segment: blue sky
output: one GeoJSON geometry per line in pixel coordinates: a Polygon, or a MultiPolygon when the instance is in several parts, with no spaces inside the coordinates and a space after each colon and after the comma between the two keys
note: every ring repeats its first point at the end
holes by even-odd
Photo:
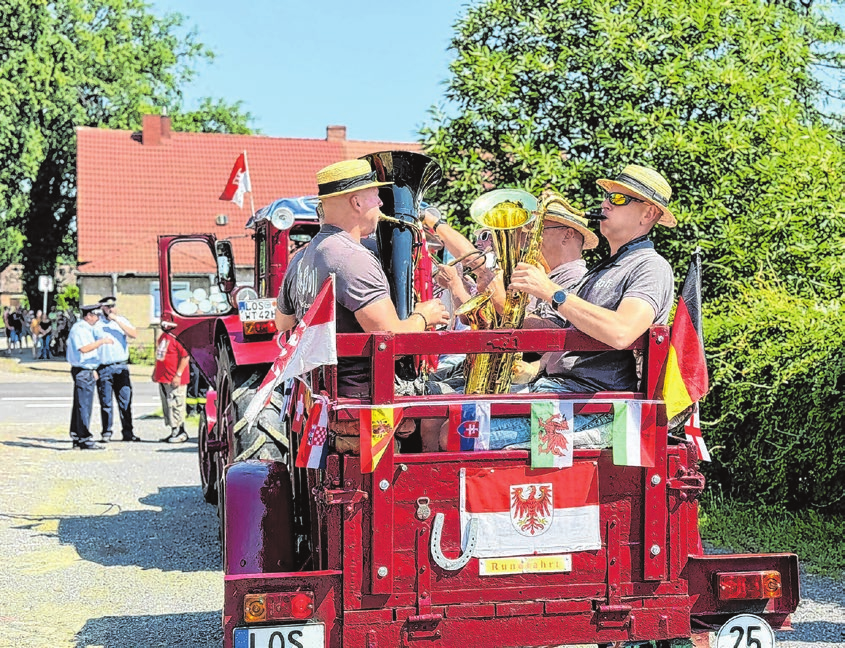
{"type": "Polygon", "coordinates": [[[154,13],[178,12],[186,16],[186,23],[195,27],[200,40],[213,49],[218,57],[210,64],[201,66],[196,80],[184,90],[187,106],[193,107],[198,97],[209,96],[244,101],[244,108],[254,116],[253,126],[269,136],[323,138],[327,124],[346,124],[349,139],[408,141],[414,140],[432,105],[441,104],[451,55],[447,48],[453,33],[453,25],[466,6],[466,0],[368,0],[361,2],[334,0],[153,0],[154,13]]]}

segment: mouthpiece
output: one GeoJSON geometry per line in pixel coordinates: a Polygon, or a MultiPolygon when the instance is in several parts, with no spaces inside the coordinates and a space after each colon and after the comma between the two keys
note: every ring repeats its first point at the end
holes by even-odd
{"type": "Polygon", "coordinates": [[[599,221],[606,220],[606,216],[603,215],[600,205],[591,209],[586,212],[586,216],[588,220],[593,221],[599,221]]]}

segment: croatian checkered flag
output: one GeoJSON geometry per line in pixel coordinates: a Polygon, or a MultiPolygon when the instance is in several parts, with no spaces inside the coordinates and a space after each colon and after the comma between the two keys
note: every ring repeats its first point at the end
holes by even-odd
{"type": "Polygon", "coordinates": [[[333,273],[323,284],[314,302],[294,329],[261,384],[243,416],[251,428],[260,413],[269,403],[273,392],[278,385],[291,378],[299,376],[320,366],[337,364],[334,284],[333,273]]]}
{"type": "Polygon", "coordinates": [[[295,464],[298,467],[318,469],[324,469],[326,465],[328,428],[329,403],[327,398],[316,394],[306,422],[295,464]]]}

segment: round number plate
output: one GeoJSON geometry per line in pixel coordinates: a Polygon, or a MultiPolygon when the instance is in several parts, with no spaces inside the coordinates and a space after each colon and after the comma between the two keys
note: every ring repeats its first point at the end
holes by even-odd
{"type": "Polygon", "coordinates": [[[768,623],[763,619],[755,615],[743,614],[732,618],[720,628],[716,636],[716,648],[773,648],[775,644],[774,634],[768,623]]]}

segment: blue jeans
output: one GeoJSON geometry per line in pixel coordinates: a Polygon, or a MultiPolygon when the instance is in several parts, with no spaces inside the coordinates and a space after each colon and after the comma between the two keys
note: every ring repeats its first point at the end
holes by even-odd
{"type": "Polygon", "coordinates": [[[121,425],[121,431],[124,439],[133,437],[133,427],[131,403],[132,397],[132,390],[128,366],[122,362],[103,366],[98,369],[99,378],[97,384],[101,412],[102,428],[102,436],[107,437],[111,436],[114,417],[113,412],[114,398],[116,395],[121,425]]]}
{"type": "Polygon", "coordinates": [[[91,438],[90,423],[93,405],[93,400],[96,384],[93,370],[76,367],[72,367],[71,372],[74,382],[73,402],[70,425],[70,436],[73,441],[84,441],[91,438]]]}
{"type": "Polygon", "coordinates": [[[50,351],[51,333],[47,333],[41,340],[41,349],[39,359],[51,359],[52,355],[50,351]]]}

